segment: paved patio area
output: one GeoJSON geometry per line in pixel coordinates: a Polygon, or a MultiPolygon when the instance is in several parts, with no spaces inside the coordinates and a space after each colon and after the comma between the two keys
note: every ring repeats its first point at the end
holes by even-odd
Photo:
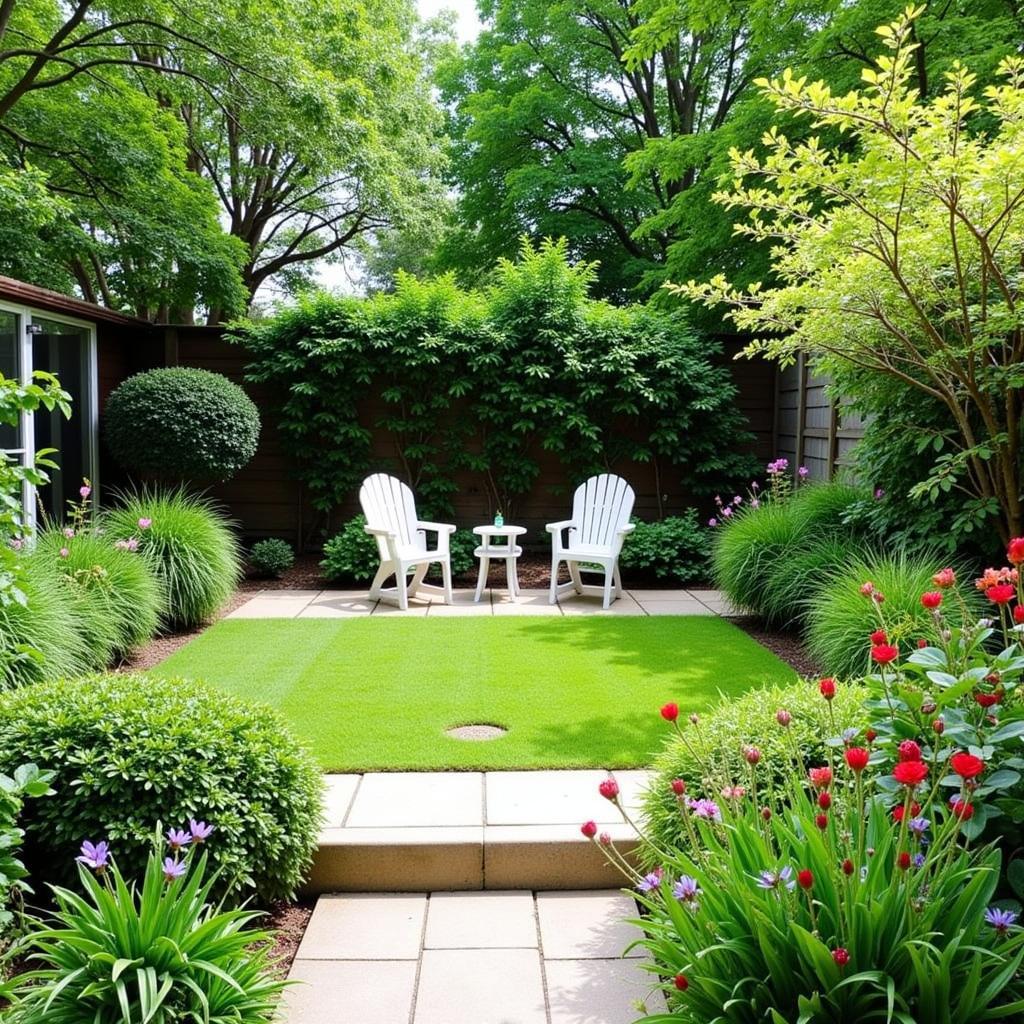
{"type": "MultiPolygon", "coordinates": [[[[613,805],[599,795],[598,784],[610,773],[599,769],[562,771],[444,772],[410,772],[328,775],[327,816],[309,886],[311,892],[385,890],[591,888],[619,887],[622,877],[606,865],[602,852],[580,835],[579,825],[592,818],[627,852],[635,845],[635,834],[613,805]]],[[[641,795],[650,778],[647,771],[621,770],[613,773],[620,786],[620,800],[634,821],[638,818],[641,795]]]]}
{"type": "Polygon", "coordinates": [[[666,1011],[661,992],[651,991],[656,978],[642,969],[643,949],[626,949],[641,933],[627,921],[637,916],[637,905],[628,895],[612,892],[506,892],[324,895],[318,902],[289,977],[298,983],[286,992],[286,1024],[629,1024],[641,1015],[640,1003],[650,1012],[666,1011]]]}
{"type": "Polygon", "coordinates": [[[600,596],[564,594],[555,605],[549,604],[548,589],[523,589],[515,602],[502,590],[487,589],[478,604],[474,600],[474,591],[465,589],[454,591],[454,604],[446,605],[439,599],[411,599],[409,608],[403,611],[391,604],[371,601],[364,590],[266,590],[257,592],[252,598],[229,614],[227,618],[333,618],[381,616],[569,615],[727,615],[735,613],[720,592],[712,590],[629,590],[607,610],[602,609],[600,596]]]}

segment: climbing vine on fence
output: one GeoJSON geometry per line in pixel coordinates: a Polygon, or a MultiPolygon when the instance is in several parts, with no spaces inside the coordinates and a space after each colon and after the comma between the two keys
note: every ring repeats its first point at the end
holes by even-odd
{"type": "Polygon", "coordinates": [[[693,331],[682,314],[640,305],[617,307],[587,298],[595,267],[571,264],[563,243],[547,242],[536,249],[525,243],[518,261],[501,261],[485,291],[464,291],[448,276],[426,282],[403,275],[395,293],[364,298],[311,295],[267,320],[235,324],[231,337],[249,349],[248,380],[275,386],[279,427],[319,510],[328,511],[352,495],[369,468],[396,469],[413,487],[423,508],[436,515],[450,508],[457,470],[477,474],[493,505],[508,510],[536,484],[540,452],[553,451],[564,464],[567,487],[592,472],[624,467],[629,461],[655,462],[663,492],[680,484],[695,495],[726,486],[750,472],[749,459],[738,451],[746,435],[729,370],[717,361],[718,343],[693,331]],[[383,431],[393,445],[390,467],[371,457],[371,438],[383,431]]]}

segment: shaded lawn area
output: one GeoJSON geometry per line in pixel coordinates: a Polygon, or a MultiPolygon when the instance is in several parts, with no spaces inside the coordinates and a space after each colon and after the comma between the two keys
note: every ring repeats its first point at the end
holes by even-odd
{"type": "Polygon", "coordinates": [[[793,680],[795,671],[728,621],[713,617],[521,617],[309,619],[232,619],[220,621],[151,671],[159,675],[197,677],[239,696],[263,701],[277,708],[328,771],[590,767],[626,768],[646,765],[669,731],[657,711],[667,701],[678,701],[684,715],[761,684],[793,680]],[[491,723],[508,729],[507,735],[484,743],[447,738],[443,730],[468,723],[491,723]]]}

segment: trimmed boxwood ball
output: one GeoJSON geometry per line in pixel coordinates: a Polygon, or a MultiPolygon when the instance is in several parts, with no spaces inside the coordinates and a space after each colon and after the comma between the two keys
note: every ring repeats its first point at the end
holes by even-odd
{"type": "Polygon", "coordinates": [[[162,624],[169,628],[187,628],[203,623],[213,616],[230,597],[242,575],[240,548],[231,523],[211,500],[188,493],[180,488],[171,490],[146,488],[142,491],[119,495],[119,505],[103,513],[102,528],[115,540],[135,540],[138,544],[138,552],[148,563],[163,585],[167,602],[162,624]]]}
{"type": "Polygon", "coordinates": [[[31,685],[15,692],[0,707],[0,771],[11,773],[17,765],[30,760],[56,772],[53,796],[27,804],[21,818],[37,890],[45,882],[69,882],[74,876],[74,858],[83,840],[107,839],[124,874],[140,876],[156,823],[176,828],[194,818],[215,825],[217,838],[207,846],[212,866],[223,870],[219,891],[255,895],[263,902],[291,897],[309,870],[321,823],[323,782],[318,766],[290,735],[282,719],[266,706],[243,701],[196,681],[137,674],[111,674],[31,685]]]}
{"type": "MultiPolygon", "coordinates": [[[[840,728],[866,728],[870,721],[864,705],[865,691],[858,683],[838,684],[831,706],[821,695],[816,681],[798,680],[791,684],[758,688],[722,702],[693,725],[679,718],[686,742],[673,733],[653,762],[651,785],[644,795],[643,812],[649,836],[659,848],[688,845],[686,828],[670,782],[679,778],[686,783],[688,795],[718,799],[718,791],[725,782],[749,786],[749,769],[742,756],[743,746],[757,746],[762,754],[757,785],[763,787],[770,783],[767,766],[790,763],[794,741],[808,766],[823,764],[828,760],[827,738],[836,736],[840,728]],[[782,708],[792,715],[789,725],[783,729],[774,716],[782,708]]],[[[643,846],[642,856],[651,867],[659,863],[655,848],[643,846]]]]}
{"type": "Polygon", "coordinates": [[[260,424],[257,407],[239,386],[220,374],[196,368],[169,367],[142,372],[125,380],[110,394],[105,411],[104,427],[106,443],[117,462],[129,472],[165,480],[226,480],[252,460],[257,448],[260,424]]]}
{"type": "Polygon", "coordinates": [[[255,543],[250,550],[248,557],[249,564],[258,576],[274,578],[279,577],[294,564],[295,556],[291,545],[282,539],[274,538],[268,538],[255,543]]]}

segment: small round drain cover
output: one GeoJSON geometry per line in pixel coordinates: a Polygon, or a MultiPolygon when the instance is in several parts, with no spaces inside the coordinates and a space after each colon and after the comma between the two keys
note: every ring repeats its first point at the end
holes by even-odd
{"type": "Polygon", "coordinates": [[[484,741],[499,738],[507,733],[507,729],[491,724],[468,724],[446,729],[446,734],[452,738],[470,741],[484,741]]]}

